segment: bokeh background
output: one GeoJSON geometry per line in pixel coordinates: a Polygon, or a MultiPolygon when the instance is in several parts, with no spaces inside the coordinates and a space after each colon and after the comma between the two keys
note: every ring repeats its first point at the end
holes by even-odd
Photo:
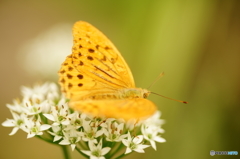
{"type": "MultiPolygon", "coordinates": [[[[166,124],[162,127],[167,131],[162,135],[168,142],[157,145],[157,152],[149,147],[144,154],[132,154],[125,158],[132,159],[136,158],[147,159],[173,159],[212,158],[209,154],[210,150],[223,151],[240,151],[240,102],[239,98],[240,92],[240,0],[146,0],[130,1],[124,0],[120,1],[104,0],[70,0],[66,1],[52,0],[43,0],[39,1],[25,0],[19,1],[15,0],[0,0],[0,70],[1,74],[0,83],[0,123],[11,117],[10,111],[5,107],[6,103],[11,103],[13,98],[20,97],[20,89],[22,85],[31,86],[36,82],[52,81],[57,82],[57,72],[66,55],[70,54],[72,42],[71,27],[77,20],[84,20],[94,25],[108,36],[118,48],[128,63],[133,73],[138,87],[147,88],[161,72],[165,71],[165,75],[149,90],[169,97],[189,101],[187,105],[165,99],[152,94],[149,98],[157,104],[162,113],[162,118],[166,120],[166,124]]],[[[0,159],[48,159],[63,158],[61,149],[36,138],[26,139],[26,133],[19,132],[13,136],[8,136],[12,128],[0,127],[0,141],[1,145],[0,154],[0,159]]],[[[72,152],[73,159],[81,158],[77,152],[72,152]]],[[[221,156],[221,158],[231,158],[228,156],[221,156]]],[[[240,155],[231,157],[236,159],[240,155]]]]}

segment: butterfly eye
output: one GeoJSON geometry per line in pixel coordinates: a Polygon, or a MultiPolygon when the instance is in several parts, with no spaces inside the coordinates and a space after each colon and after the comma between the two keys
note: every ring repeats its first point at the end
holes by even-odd
{"type": "Polygon", "coordinates": [[[147,93],[144,93],[143,96],[143,98],[147,98],[148,97],[147,93]]]}

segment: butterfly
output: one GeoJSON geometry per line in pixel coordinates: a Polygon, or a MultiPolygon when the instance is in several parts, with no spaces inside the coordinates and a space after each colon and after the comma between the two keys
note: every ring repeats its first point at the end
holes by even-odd
{"type": "Polygon", "coordinates": [[[115,118],[121,118],[126,120],[135,119],[139,120],[144,119],[152,115],[156,112],[157,108],[155,104],[146,98],[149,96],[150,92],[145,89],[135,87],[135,83],[130,69],[122,56],[110,40],[101,32],[89,23],[82,21],[77,21],[73,27],[73,41],[72,54],[66,57],[66,60],[63,62],[59,71],[59,82],[62,91],[70,101],[69,102],[69,106],[74,110],[94,116],[98,117],[115,118]]]}

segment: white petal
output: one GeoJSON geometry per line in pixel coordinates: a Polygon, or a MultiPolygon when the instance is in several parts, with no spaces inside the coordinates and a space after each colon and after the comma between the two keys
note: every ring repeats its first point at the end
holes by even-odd
{"type": "Polygon", "coordinates": [[[123,138],[122,142],[125,146],[129,146],[129,144],[128,140],[124,139],[123,138]]]}
{"type": "Polygon", "coordinates": [[[121,135],[117,140],[114,140],[118,142],[120,141],[127,137],[127,134],[125,134],[121,135]]]}
{"type": "Polygon", "coordinates": [[[56,122],[51,125],[53,126],[59,126],[60,124],[56,122]]]}
{"type": "Polygon", "coordinates": [[[76,146],[75,144],[71,144],[71,148],[73,152],[76,146]]]}
{"type": "Polygon", "coordinates": [[[133,151],[128,147],[127,148],[125,154],[127,154],[133,151]]]}
{"type": "Polygon", "coordinates": [[[44,134],[42,133],[44,132],[39,132],[36,134],[34,135],[39,135],[39,136],[44,134]]]}
{"type": "Polygon", "coordinates": [[[157,150],[155,141],[151,140],[150,139],[150,143],[154,150],[157,150]]]}
{"type": "Polygon", "coordinates": [[[63,145],[69,145],[71,143],[67,140],[65,139],[63,140],[58,144],[63,145]]]}
{"type": "Polygon", "coordinates": [[[141,152],[145,152],[142,150],[144,149],[150,146],[151,145],[138,145],[136,149],[133,149],[138,152],[140,152],[137,150],[141,150],[141,152]]]}
{"type": "Polygon", "coordinates": [[[18,127],[14,127],[9,135],[13,135],[20,129],[18,127]]]}
{"type": "Polygon", "coordinates": [[[35,134],[30,134],[30,132],[27,136],[27,138],[31,138],[35,136],[35,134]]]}
{"type": "Polygon", "coordinates": [[[104,130],[101,130],[97,131],[97,132],[95,136],[97,137],[101,136],[104,132],[104,130]]]}
{"type": "Polygon", "coordinates": [[[163,138],[158,136],[157,136],[153,139],[156,141],[162,143],[167,141],[163,138]]]}
{"type": "Polygon", "coordinates": [[[81,150],[83,153],[89,156],[91,155],[91,151],[83,150],[81,150]]]}
{"type": "Polygon", "coordinates": [[[55,119],[53,115],[51,114],[43,114],[46,118],[52,121],[55,121],[55,119]]]}
{"type": "Polygon", "coordinates": [[[133,150],[139,153],[143,153],[146,152],[142,149],[135,149],[133,150]]]}
{"type": "Polygon", "coordinates": [[[62,122],[60,123],[64,125],[69,125],[70,123],[70,121],[68,120],[66,120],[62,122]]]}
{"type": "Polygon", "coordinates": [[[14,127],[15,126],[14,121],[13,119],[8,119],[2,123],[2,126],[9,127],[14,127]]]}
{"type": "Polygon", "coordinates": [[[60,140],[62,137],[63,136],[55,136],[53,142],[60,140]]]}
{"type": "Polygon", "coordinates": [[[97,149],[102,149],[102,139],[101,139],[97,146],[97,149]]]}
{"type": "Polygon", "coordinates": [[[143,139],[143,135],[139,135],[137,136],[133,139],[133,143],[137,144],[141,143],[143,139]]]}
{"type": "Polygon", "coordinates": [[[95,142],[91,140],[88,142],[89,148],[92,152],[93,151],[97,148],[96,147],[94,143],[95,142]]]}
{"type": "Polygon", "coordinates": [[[101,150],[101,155],[104,155],[108,153],[111,149],[110,147],[106,147],[101,150]]]}
{"type": "Polygon", "coordinates": [[[43,131],[49,129],[51,126],[52,125],[44,124],[40,126],[40,131],[43,131]]]}

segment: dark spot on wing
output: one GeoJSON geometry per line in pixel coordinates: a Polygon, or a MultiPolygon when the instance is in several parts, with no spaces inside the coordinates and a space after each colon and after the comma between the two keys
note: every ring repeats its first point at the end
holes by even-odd
{"type": "Polygon", "coordinates": [[[64,70],[61,70],[59,73],[63,74],[67,71],[64,70]]]}
{"type": "Polygon", "coordinates": [[[93,60],[93,57],[89,56],[87,56],[87,59],[91,61],[93,60]]]}
{"type": "Polygon", "coordinates": [[[83,75],[80,74],[76,76],[80,79],[83,79],[83,75]]]}
{"type": "Polygon", "coordinates": [[[69,90],[70,89],[71,89],[73,85],[70,83],[68,85],[69,90]]]}
{"type": "Polygon", "coordinates": [[[79,65],[81,65],[81,66],[85,64],[81,61],[80,61],[79,65]]]}
{"type": "Polygon", "coordinates": [[[69,74],[67,74],[67,77],[68,79],[72,79],[73,76],[69,74]]]}
{"type": "Polygon", "coordinates": [[[68,70],[71,71],[73,70],[73,67],[69,66],[71,67],[68,67],[68,70]]]}
{"type": "Polygon", "coordinates": [[[89,53],[94,53],[95,51],[96,50],[90,48],[88,49],[89,53]]]}

